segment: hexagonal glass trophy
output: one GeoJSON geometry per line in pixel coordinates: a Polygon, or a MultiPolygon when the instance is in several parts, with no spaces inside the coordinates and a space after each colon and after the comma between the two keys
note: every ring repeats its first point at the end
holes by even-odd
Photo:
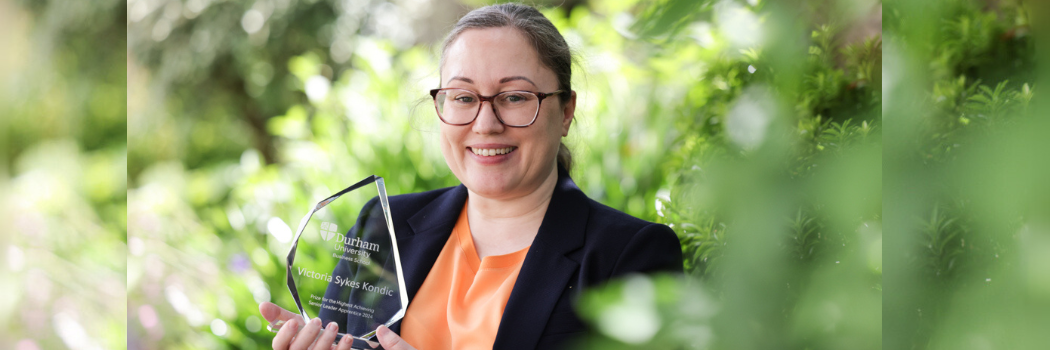
{"type": "Polygon", "coordinates": [[[408,301],[383,178],[373,175],[321,201],[302,219],[287,257],[287,283],[300,312],[306,321],[318,316],[324,325],[336,321],[340,327],[337,341],[344,336],[354,337],[354,348],[373,348],[378,344],[374,334],[380,324],[389,326],[403,317],[408,305],[408,301]]]}

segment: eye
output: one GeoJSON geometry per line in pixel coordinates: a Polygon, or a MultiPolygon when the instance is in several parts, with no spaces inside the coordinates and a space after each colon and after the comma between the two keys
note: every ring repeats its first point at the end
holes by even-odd
{"type": "Polygon", "coordinates": [[[476,100],[474,96],[468,95],[462,95],[455,97],[455,101],[462,103],[472,103],[476,100]]]}
{"type": "Polygon", "coordinates": [[[502,101],[506,103],[520,103],[529,100],[528,95],[517,93],[512,94],[507,94],[502,96],[502,101]]]}

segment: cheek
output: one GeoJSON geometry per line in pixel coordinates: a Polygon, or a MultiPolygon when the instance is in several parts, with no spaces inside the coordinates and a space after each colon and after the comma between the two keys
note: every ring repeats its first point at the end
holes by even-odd
{"type": "Polygon", "coordinates": [[[544,106],[545,112],[546,110],[548,123],[546,126],[545,130],[550,139],[552,144],[558,144],[562,136],[563,122],[563,115],[557,104],[549,106],[544,106]]]}
{"type": "Polygon", "coordinates": [[[458,140],[457,135],[451,130],[447,130],[448,126],[442,126],[440,134],[440,145],[441,151],[447,163],[451,166],[451,163],[455,161],[455,154],[454,150],[457,148],[458,140]]]}
{"type": "Polygon", "coordinates": [[[541,119],[531,126],[527,137],[533,145],[535,161],[539,161],[539,159],[547,159],[556,155],[561,139],[561,120],[553,111],[544,106],[543,109],[544,114],[540,116],[541,119]]]}

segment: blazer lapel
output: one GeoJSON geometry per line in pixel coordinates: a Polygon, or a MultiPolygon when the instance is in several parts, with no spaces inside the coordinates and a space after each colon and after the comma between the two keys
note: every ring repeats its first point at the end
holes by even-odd
{"type": "MultiPolygon", "coordinates": [[[[448,239],[462,209],[467,197],[467,190],[462,184],[440,195],[418,212],[406,220],[408,228],[401,227],[397,233],[397,238],[407,294],[410,301],[414,298],[448,239]]],[[[400,321],[390,328],[396,332],[400,332],[400,321]]]]}
{"type": "Polygon", "coordinates": [[[566,257],[567,254],[583,246],[584,233],[589,212],[587,198],[563,170],[559,166],[559,179],[536,237],[526,256],[504,311],[494,344],[494,349],[534,349],[551,314],[566,285],[578,267],[579,263],[566,257]]]}

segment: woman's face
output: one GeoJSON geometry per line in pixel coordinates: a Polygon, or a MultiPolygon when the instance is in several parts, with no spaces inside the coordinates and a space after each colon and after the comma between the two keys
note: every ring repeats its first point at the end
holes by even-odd
{"type": "MultiPolygon", "coordinates": [[[[554,171],[561,137],[567,135],[572,120],[575,103],[575,95],[565,104],[558,96],[550,96],[543,100],[536,120],[532,125],[523,128],[507,127],[499,121],[493,111],[491,103],[483,103],[479,114],[472,124],[458,126],[441,123],[441,148],[446,161],[451,170],[468,189],[487,198],[504,199],[523,196],[537,189],[554,171]],[[482,155],[489,152],[502,152],[510,149],[506,154],[482,155]]],[[[441,69],[442,87],[471,90],[485,96],[491,96],[503,91],[520,90],[548,93],[558,90],[558,82],[555,73],[541,63],[537,53],[521,33],[510,27],[465,30],[448,48],[444,65],[441,69]]]]}

